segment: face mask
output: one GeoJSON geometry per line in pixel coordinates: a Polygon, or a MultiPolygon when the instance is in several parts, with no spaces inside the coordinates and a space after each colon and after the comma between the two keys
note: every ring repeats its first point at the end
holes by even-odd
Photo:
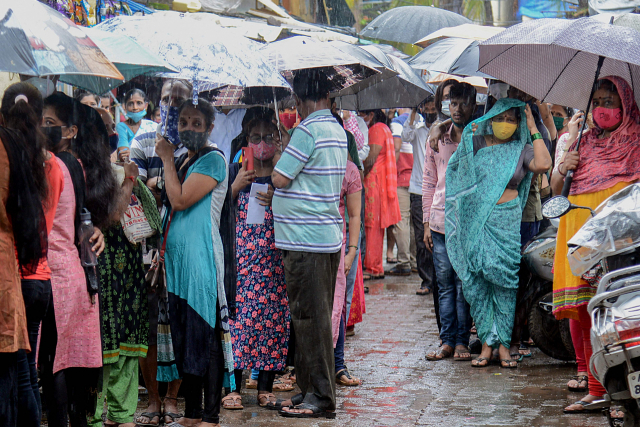
{"type": "Polygon", "coordinates": [[[251,143],[247,144],[253,149],[254,154],[254,158],[263,161],[268,160],[273,158],[275,154],[276,148],[274,144],[268,144],[264,141],[262,141],[258,144],[251,143]]]}
{"type": "Polygon", "coordinates": [[[178,122],[179,114],[178,107],[169,106],[165,105],[160,105],[161,119],[161,126],[160,131],[161,135],[165,137],[171,144],[175,145],[179,145],[181,141],[179,136],[178,127],[178,122]]]}
{"type": "Polygon", "coordinates": [[[565,118],[561,117],[556,117],[554,116],[553,118],[555,126],[557,131],[560,131],[564,126],[564,122],[565,118]]]}
{"type": "Polygon", "coordinates": [[[501,140],[506,140],[510,138],[515,132],[517,128],[517,124],[515,124],[504,122],[491,122],[494,136],[501,140]]]}
{"type": "Polygon", "coordinates": [[[56,152],[56,149],[60,143],[62,139],[62,126],[53,126],[51,127],[41,127],[42,132],[44,133],[47,138],[46,144],[49,151],[56,152]]]}
{"type": "Polygon", "coordinates": [[[109,136],[109,144],[111,152],[115,151],[117,149],[119,140],[119,136],[116,134],[114,134],[109,136]]]}
{"type": "Polygon", "coordinates": [[[297,120],[297,113],[280,113],[279,115],[280,121],[285,127],[288,130],[292,128],[295,124],[297,120]]]}
{"type": "Polygon", "coordinates": [[[622,108],[609,109],[602,107],[596,107],[593,111],[593,119],[596,125],[602,129],[606,129],[611,128],[621,123],[622,119],[622,108]]]}
{"type": "Polygon", "coordinates": [[[445,116],[450,117],[451,115],[449,105],[450,107],[450,100],[446,100],[441,102],[441,111],[445,116]]]}
{"type": "Polygon", "coordinates": [[[436,121],[437,117],[437,113],[427,113],[423,114],[424,119],[426,124],[430,125],[436,121]]]}
{"type": "Polygon", "coordinates": [[[191,130],[185,131],[179,131],[179,138],[183,145],[189,150],[193,151],[197,151],[201,148],[205,146],[207,142],[209,134],[206,132],[199,132],[191,130]]]}
{"type": "Polygon", "coordinates": [[[127,112],[127,118],[131,119],[134,123],[138,123],[139,122],[146,116],[146,110],[142,110],[138,112],[127,112]]]}
{"type": "Polygon", "coordinates": [[[508,97],[507,93],[509,89],[509,85],[505,83],[495,83],[490,85],[488,91],[489,95],[494,97],[497,100],[508,97]]]}

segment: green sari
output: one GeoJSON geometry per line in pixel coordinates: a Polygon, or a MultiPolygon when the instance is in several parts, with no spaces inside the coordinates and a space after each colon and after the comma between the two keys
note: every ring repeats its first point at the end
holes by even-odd
{"type": "Polygon", "coordinates": [[[532,176],[531,172],[527,173],[518,187],[518,198],[506,203],[497,204],[514,174],[523,148],[527,143],[531,144],[523,102],[512,99],[500,99],[489,112],[474,122],[479,126],[474,135],[488,135],[492,133],[491,118],[514,107],[520,108],[521,120],[511,142],[482,148],[474,156],[473,135],[470,124],[464,129],[461,142],[449,162],[446,175],[445,228],[446,247],[451,264],[463,283],[463,293],[470,306],[470,312],[475,322],[480,340],[495,348],[501,344],[508,348],[511,340],[518,286],[518,274],[520,259],[520,226],[523,209],[526,203],[532,176]]]}

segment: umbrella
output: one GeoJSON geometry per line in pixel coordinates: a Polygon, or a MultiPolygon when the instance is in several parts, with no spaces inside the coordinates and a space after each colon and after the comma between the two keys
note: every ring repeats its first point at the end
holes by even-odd
{"type": "Polygon", "coordinates": [[[626,27],[636,29],[634,30],[640,31],[640,15],[633,13],[627,13],[619,15],[615,15],[608,13],[600,13],[602,14],[595,15],[591,18],[605,23],[610,23],[613,17],[613,25],[626,27]]]}
{"type": "Polygon", "coordinates": [[[415,44],[422,47],[426,47],[440,40],[447,38],[461,38],[479,41],[483,41],[499,33],[505,29],[502,27],[484,26],[473,24],[463,24],[455,27],[447,27],[440,29],[416,42],[415,44]]]}
{"type": "Polygon", "coordinates": [[[380,64],[373,58],[362,53],[356,56],[351,53],[337,47],[335,43],[324,42],[304,36],[296,36],[264,45],[263,51],[268,57],[271,64],[279,71],[291,78],[296,70],[318,68],[324,69],[330,76],[338,74],[346,78],[340,85],[336,86],[335,90],[341,90],[378,73],[377,68],[380,64]]]}
{"type": "Polygon", "coordinates": [[[359,34],[364,37],[403,43],[414,43],[426,36],[444,27],[452,27],[472,22],[470,20],[458,14],[445,10],[433,7],[423,6],[407,6],[403,7],[396,7],[382,14],[369,23],[359,34]]]}
{"type": "MultiPolygon", "coordinates": [[[[617,75],[628,81],[634,90],[636,104],[640,102],[640,90],[635,90],[636,85],[640,83],[640,32],[630,28],[608,24],[592,18],[583,18],[575,20],[543,19],[528,21],[512,27],[482,43],[480,47],[480,70],[489,73],[545,102],[555,103],[583,110],[588,113],[593,95],[596,81],[600,76],[617,75]],[[532,64],[543,64],[539,68],[532,64]]],[[[571,170],[565,179],[562,195],[569,194],[573,174],[571,170]]],[[[577,150],[582,138],[582,131],[577,143],[577,150]]],[[[584,131],[586,120],[581,127],[584,131]]]]}
{"type": "Polygon", "coordinates": [[[389,65],[396,75],[386,78],[375,84],[363,88],[354,94],[349,94],[346,90],[332,94],[339,108],[354,110],[365,110],[383,108],[415,107],[423,101],[428,95],[433,93],[413,69],[400,59],[393,56],[389,56],[373,45],[361,47],[373,55],[378,61],[389,65]]]}
{"type": "Polygon", "coordinates": [[[455,75],[444,73],[438,73],[434,75],[429,77],[427,81],[428,84],[439,84],[447,80],[452,79],[463,83],[467,83],[475,87],[478,93],[486,94],[488,89],[487,83],[484,78],[475,76],[471,77],[463,77],[455,75]]]}
{"type": "Polygon", "coordinates": [[[446,38],[432,44],[414,56],[408,63],[414,68],[422,70],[433,71],[464,76],[476,76],[486,78],[492,78],[488,75],[478,71],[479,51],[478,47],[479,43],[477,40],[461,38],[446,38]]]}
{"type": "MultiPolygon", "coordinates": [[[[290,87],[286,81],[268,62],[260,50],[261,45],[250,40],[234,30],[210,25],[177,14],[155,15],[145,16],[120,16],[101,23],[97,28],[115,34],[124,34],[132,38],[139,44],[178,70],[178,73],[159,73],[162,77],[185,79],[194,83],[194,93],[207,91],[227,86],[245,88],[245,94],[251,94],[254,87],[261,95],[266,87],[271,88],[279,100],[290,95],[290,87]]],[[[261,103],[264,99],[253,102],[261,103]]]]}
{"type": "MultiPolygon", "coordinates": [[[[83,30],[95,43],[105,55],[117,68],[127,81],[141,75],[176,72],[177,70],[158,57],[148,51],[126,35],[109,33],[95,28],[83,28],[83,30]]],[[[99,94],[104,93],[125,82],[106,78],[83,75],[67,76],[65,82],[99,94]]]]}
{"type": "Polygon", "coordinates": [[[123,80],[123,76],[89,37],[82,30],[61,14],[47,6],[34,0],[24,0],[20,1],[4,1],[0,6],[0,71],[41,77],[59,75],[59,80],[65,82],[80,75],[123,80]]]}

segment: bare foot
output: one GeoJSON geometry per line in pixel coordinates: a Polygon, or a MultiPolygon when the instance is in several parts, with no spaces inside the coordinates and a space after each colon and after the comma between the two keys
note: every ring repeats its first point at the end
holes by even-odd
{"type": "Polygon", "coordinates": [[[487,366],[492,357],[492,355],[493,349],[485,343],[483,343],[481,353],[478,358],[474,359],[472,362],[472,366],[477,367],[482,367],[487,366]]]}
{"type": "Polygon", "coordinates": [[[180,413],[178,409],[177,404],[178,399],[174,397],[169,396],[165,396],[164,400],[164,404],[163,413],[168,414],[170,413],[176,416],[166,415],[165,414],[164,421],[165,424],[169,424],[175,422],[179,417],[180,413]]]}
{"type": "Polygon", "coordinates": [[[198,427],[220,427],[220,425],[219,423],[213,424],[215,423],[201,422],[202,423],[198,424],[198,427]]]}
{"type": "Polygon", "coordinates": [[[108,419],[105,423],[105,426],[114,426],[118,425],[121,427],[136,427],[136,423],[135,422],[127,423],[123,423],[119,424],[113,421],[109,420],[108,419]]]}

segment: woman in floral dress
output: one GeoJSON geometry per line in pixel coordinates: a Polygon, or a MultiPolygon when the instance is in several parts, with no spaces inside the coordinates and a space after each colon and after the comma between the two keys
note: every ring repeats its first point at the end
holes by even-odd
{"type": "Polygon", "coordinates": [[[234,200],[237,200],[237,298],[237,319],[230,322],[235,364],[236,388],[223,399],[225,409],[242,409],[240,390],[243,369],[258,369],[258,403],[263,407],[276,400],[272,392],[276,372],[286,368],[287,351],[289,336],[290,315],[281,252],[275,248],[273,217],[271,203],[273,188],[271,183],[272,163],[280,136],[275,125],[267,117],[258,117],[248,124],[247,142],[254,152],[254,170],[247,171],[247,162],[243,162],[242,167],[237,163],[230,165],[230,178],[234,200]],[[260,224],[247,224],[247,215],[251,183],[269,184],[268,193],[258,193],[257,198],[260,204],[266,207],[264,222],[260,224]]]}

